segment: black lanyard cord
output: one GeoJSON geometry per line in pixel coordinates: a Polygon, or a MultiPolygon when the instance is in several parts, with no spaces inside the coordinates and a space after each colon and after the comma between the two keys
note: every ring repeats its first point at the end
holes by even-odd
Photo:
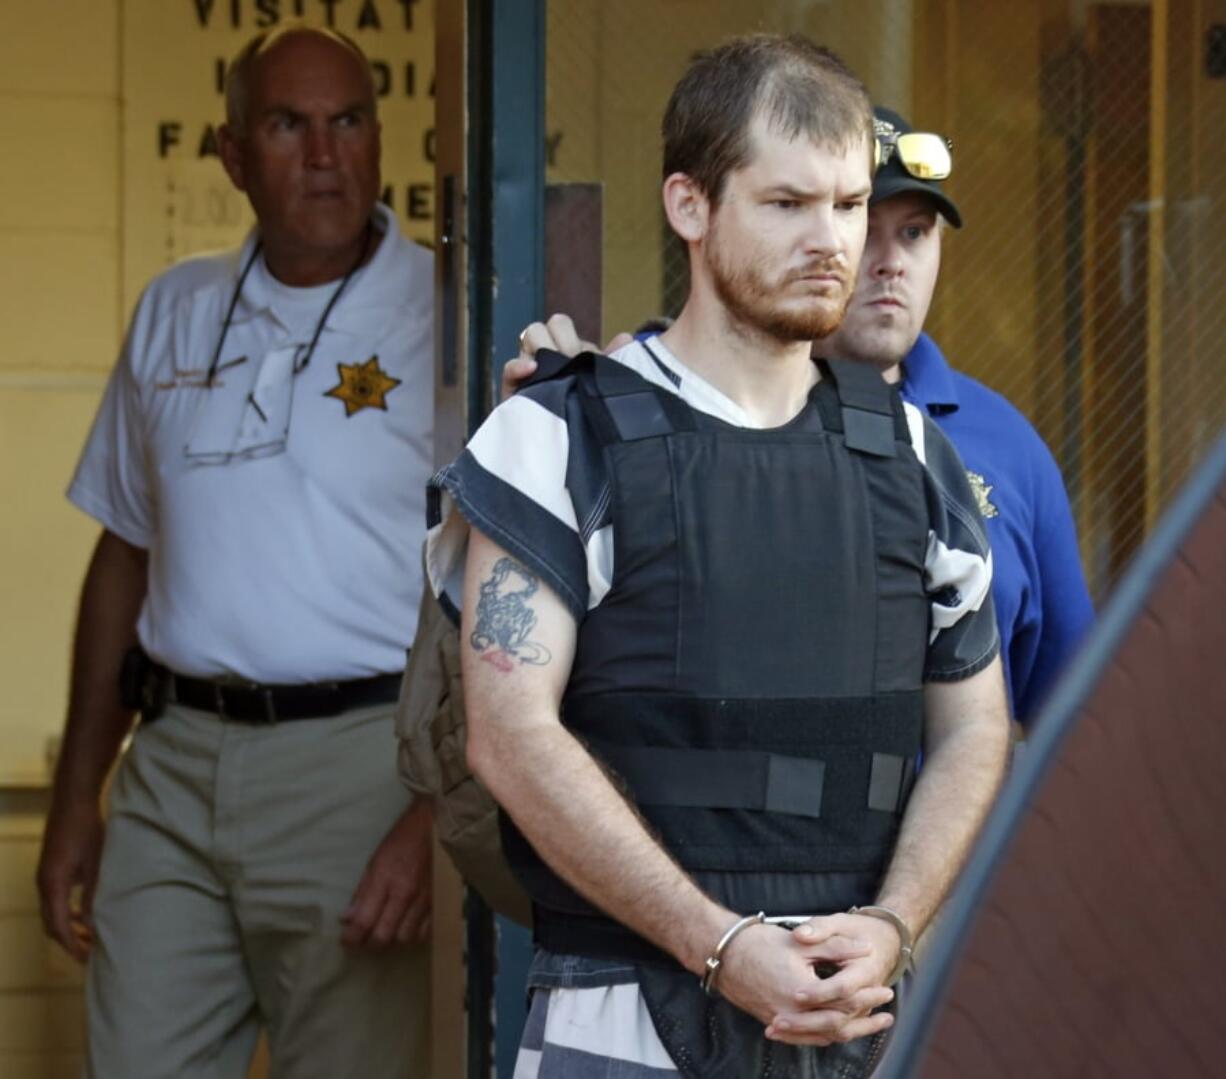
{"type": "Polygon", "coordinates": [[[205,384],[207,388],[211,388],[216,374],[223,348],[237,303],[241,295],[243,286],[262,249],[262,242],[257,240],[251,255],[240,274],[232,294],[219,338],[206,377],[205,384]]]}
{"type": "MultiPolygon", "coordinates": [[[[315,327],[313,335],[301,362],[295,361],[292,374],[298,374],[307,367],[330,314],[346,287],[363,263],[369,246],[372,224],[368,221],[363,234],[363,240],[356,260],[332,294],[315,327]]],[[[241,272],[234,288],[213,357],[208,370],[205,382],[206,387],[211,388],[219,366],[219,362],[237,304],[241,296],[244,284],[262,250],[262,241],[257,240],[251,255],[241,272]]]]}
{"type": "Polygon", "coordinates": [[[371,226],[369,221],[363,234],[363,241],[357,259],[340,283],[330,298],[315,328],[311,341],[301,362],[294,365],[293,374],[299,373],[307,367],[330,314],[348,284],[363,263],[370,240],[371,226]]]}

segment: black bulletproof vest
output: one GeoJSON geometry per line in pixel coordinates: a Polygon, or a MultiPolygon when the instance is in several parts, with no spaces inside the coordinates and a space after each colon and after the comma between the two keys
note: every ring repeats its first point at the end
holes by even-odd
{"type": "MultiPolygon", "coordinates": [[[[712,894],[736,910],[814,914],[871,901],[893,848],[919,750],[922,725],[921,689],[930,612],[922,581],[929,528],[922,473],[897,393],[868,365],[831,361],[798,417],[772,431],[737,428],[698,411],[615,361],[589,354],[560,368],[576,377],[585,433],[600,445],[611,481],[614,570],[610,591],[579,625],[576,656],[563,707],[563,722],[614,775],[664,847],[712,894]]],[[[548,869],[504,813],[504,844],[512,866],[534,900],[537,942],[552,951],[652,961],[663,953],[598,912],[548,869]]]]}

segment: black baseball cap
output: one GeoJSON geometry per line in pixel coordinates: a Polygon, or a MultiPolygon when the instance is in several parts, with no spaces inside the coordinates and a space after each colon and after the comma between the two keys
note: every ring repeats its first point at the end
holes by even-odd
{"type": "MultiPolygon", "coordinates": [[[[956,205],[942,189],[939,181],[920,179],[910,174],[903,165],[898,154],[894,152],[885,164],[880,166],[875,176],[869,205],[905,192],[916,191],[929,195],[936,204],[941,214],[955,227],[961,228],[962,219],[956,205]]],[[[907,121],[893,110],[877,106],[874,110],[874,133],[879,138],[909,133],[914,130],[907,121]]]]}

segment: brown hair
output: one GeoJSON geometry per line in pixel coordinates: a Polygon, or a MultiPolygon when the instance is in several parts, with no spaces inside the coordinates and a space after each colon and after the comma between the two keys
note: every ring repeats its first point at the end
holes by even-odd
{"type": "Polygon", "coordinates": [[[760,34],[735,39],[696,57],[672,93],[663,118],[663,174],[683,173],[695,181],[712,202],[718,202],[728,173],[748,162],[751,153],[749,130],[754,117],[762,114],[771,130],[789,138],[805,136],[818,144],[844,152],[862,140],[869,153],[873,137],[873,113],[868,93],[863,83],[835,53],[798,35],[787,36],[760,34]]]}
{"type": "Polygon", "coordinates": [[[330,40],[351,52],[360,62],[369,82],[372,104],[376,98],[374,80],[369,61],[362,49],[354,40],[340,31],[295,20],[289,20],[271,29],[259,33],[245,43],[228,66],[225,79],[226,124],[237,134],[241,134],[245,128],[252,65],[258,56],[271,48],[282,38],[299,34],[312,34],[330,40]]]}

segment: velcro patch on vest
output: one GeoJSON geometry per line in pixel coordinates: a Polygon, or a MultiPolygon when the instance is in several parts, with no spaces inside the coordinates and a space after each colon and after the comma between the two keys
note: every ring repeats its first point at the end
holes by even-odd
{"type": "Polygon", "coordinates": [[[652,390],[605,398],[605,404],[622,441],[635,441],[646,438],[664,436],[673,433],[674,427],[664,410],[658,395],[652,390]]]}
{"type": "Polygon", "coordinates": [[[849,407],[843,407],[844,442],[849,449],[881,457],[891,458],[897,456],[894,419],[892,414],[885,415],[878,412],[849,407]]]}
{"type": "Polygon", "coordinates": [[[906,758],[899,755],[875,752],[873,756],[869,783],[868,806],[870,810],[892,813],[900,812],[905,804],[913,780],[915,767],[914,758],[906,758]]]}
{"type": "Polygon", "coordinates": [[[734,809],[788,814],[816,819],[821,817],[825,765],[821,760],[770,753],[729,750],[615,746],[606,744],[592,747],[619,774],[638,804],[713,809],[734,809]]]}

